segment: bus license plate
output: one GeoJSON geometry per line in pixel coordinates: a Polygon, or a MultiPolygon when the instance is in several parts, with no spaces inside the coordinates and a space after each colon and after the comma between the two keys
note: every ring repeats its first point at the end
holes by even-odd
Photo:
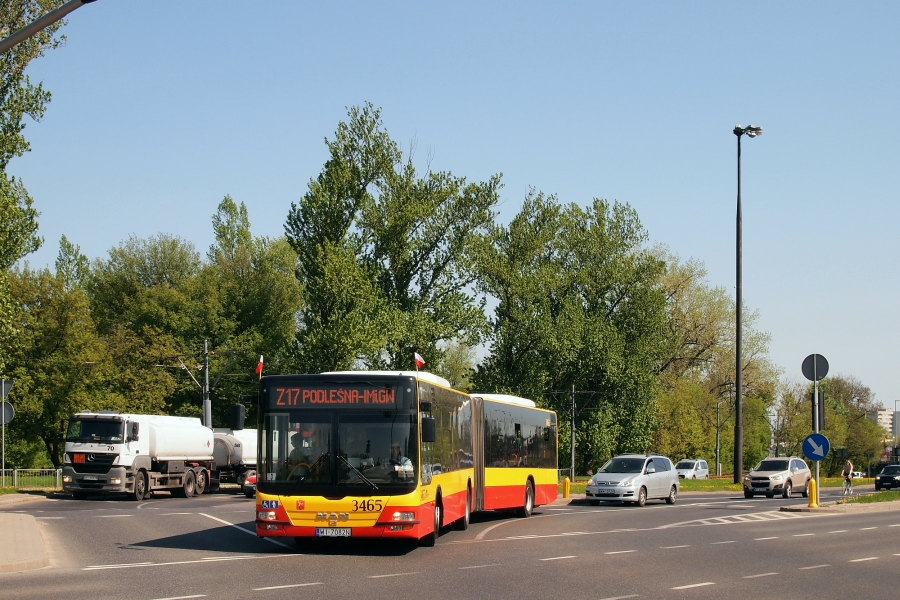
{"type": "Polygon", "coordinates": [[[351,528],[316,528],[316,537],[351,537],[351,528]]]}

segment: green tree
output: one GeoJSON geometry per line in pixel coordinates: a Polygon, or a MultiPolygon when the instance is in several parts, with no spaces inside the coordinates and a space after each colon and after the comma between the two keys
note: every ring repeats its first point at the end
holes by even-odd
{"type": "Polygon", "coordinates": [[[476,353],[474,348],[466,345],[456,338],[450,341],[443,350],[441,361],[434,369],[435,373],[447,379],[453,388],[463,391],[472,391],[472,378],[475,372],[476,360],[476,353]]]}
{"type": "Polygon", "coordinates": [[[404,161],[398,147],[383,128],[379,110],[368,104],[350,109],[348,122],[339,123],[334,140],[325,140],[331,156],[300,202],[292,205],[285,228],[289,242],[298,255],[297,275],[303,286],[302,324],[297,337],[298,367],[310,372],[358,366],[395,369],[410,368],[413,352],[418,351],[430,365],[440,362],[440,343],[456,338],[477,342],[485,327],[483,308],[466,289],[474,280],[469,254],[474,240],[492,222],[500,176],[475,185],[445,172],[419,176],[410,157],[404,161]]]}
{"type": "MultiPolygon", "coordinates": [[[[479,248],[480,290],[499,300],[492,323],[491,352],[475,376],[476,385],[483,389],[506,391],[533,398],[563,414],[570,413],[567,394],[546,394],[551,391],[588,390],[596,393],[590,401],[584,402],[576,420],[576,455],[581,473],[616,452],[649,450],[658,414],[655,403],[657,380],[656,368],[663,354],[665,322],[665,297],[657,284],[665,265],[642,247],[647,238],[634,210],[626,205],[597,200],[586,209],[573,204],[560,206],[554,197],[532,192],[508,227],[496,226],[479,248]]],[[[566,419],[561,419],[561,445],[567,446],[566,419]]]]}

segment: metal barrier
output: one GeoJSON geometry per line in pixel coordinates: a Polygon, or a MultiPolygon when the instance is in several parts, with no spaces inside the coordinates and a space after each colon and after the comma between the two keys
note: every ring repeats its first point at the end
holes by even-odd
{"type": "Polygon", "coordinates": [[[56,489],[61,489],[61,469],[5,469],[2,473],[2,478],[0,478],[0,484],[6,487],[13,487],[20,490],[33,489],[45,489],[49,488],[56,489]]]}

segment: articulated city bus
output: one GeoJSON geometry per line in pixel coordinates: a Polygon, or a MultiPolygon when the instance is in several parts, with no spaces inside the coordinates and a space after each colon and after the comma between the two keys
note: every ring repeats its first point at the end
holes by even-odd
{"type": "Polygon", "coordinates": [[[507,395],[467,394],[452,389],[446,380],[426,372],[351,371],[306,375],[262,376],[260,383],[256,532],[259,537],[375,537],[419,540],[423,545],[434,545],[442,527],[452,524],[466,530],[472,511],[510,509],[527,518],[535,506],[550,503],[557,497],[557,420],[555,412],[536,408],[532,401],[507,395]]]}

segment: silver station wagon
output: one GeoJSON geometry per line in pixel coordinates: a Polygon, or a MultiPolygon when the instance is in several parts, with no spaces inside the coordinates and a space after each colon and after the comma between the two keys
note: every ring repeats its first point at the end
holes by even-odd
{"type": "Polygon", "coordinates": [[[625,454],[612,458],[603,465],[591,479],[586,487],[586,498],[591,505],[598,505],[600,501],[620,501],[633,503],[643,507],[648,499],[664,499],[669,504],[675,504],[680,485],[677,472],[669,459],[661,455],[625,454]]]}

